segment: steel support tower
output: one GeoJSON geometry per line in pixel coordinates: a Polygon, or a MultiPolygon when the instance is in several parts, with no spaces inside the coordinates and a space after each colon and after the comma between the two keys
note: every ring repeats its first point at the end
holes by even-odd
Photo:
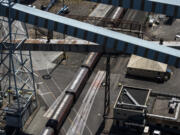
{"type": "Polygon", "coordinates": [[[33,68],[32,64],[31,51],[22,51],[21,46],[25,41],[28,37],[26,26],[24,23],[18,22],[12,19],[11,15],[13,3],[12,0],[0,0],[0,4],[5,4],[9,6],[8,12],[9,16],[8,18],[4,17],[0,17],[0,33],[1,31],[0,38],[0,93],[1,115],[3,119],[5,116],[5,121],[4,125],[21,129],[24,125],[29,116],[32,114],[37,105],[36,98],[36,92],[34,78],[33,68]],[[6,47],[6,50],[2,49],[6,47]],[[18,51],[14,51],[17,49],[18,47],[18,51]],[[16,43],[14,42],[16,39],[16,43]],[[19,41],[17,44],[17,40],[19,41]]]}

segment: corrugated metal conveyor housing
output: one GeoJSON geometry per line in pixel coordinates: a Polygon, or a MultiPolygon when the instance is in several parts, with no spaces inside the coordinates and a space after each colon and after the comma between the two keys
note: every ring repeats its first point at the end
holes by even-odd
{"type": "MultiPolygon", "coordinates": [[[[42,43],[38,42],[40,43],[24,43],[20,48],[16,48],[16,50],[20,50],[19,49],[23,50],[27,51],[25,50],[38,51],[57,51],[74,52],[104,52],[103,49],[104,49],[103,46],[92,44],[71,43],[73,44],[66,43],[68,44],[60,43],[42,43]]],[[[1,47],[0,49],[4,50],[6,50],[8,49],[3,46],[2,45],[2,49],[1,47]]],[[[114,51],[110,51],[110,50],[106,52],[114,53],[114,51]]]]}
{"type": "MultiPolygon", "coordinates": [[[[74,52],[103,52],[103,46],[98,45],[94,43],[89,43],[88,41],[82,40],[56,40],[55,38],[55,41],[53,40],[50,41],[54,41],[47,44],[47,40],[43,39],[28,39],[23,43],[25,44],[21,45],[21,50],[25,50],[40,51],[57,51],[74,52]]],[[[163,46],[165,46],[173,48],[180,50],[179,42],[173,41],[164,41],[163,46]]],[[[105,52],[114,53],[115,53],[114,51],[110,50],[109,50],[105,52]]],[[[7,50],[8,49],[4,47],[0,48],[3,50],[7,50]]],[[[14,44],[17,44],[19,40],[15,40],[14,44]]],[[[158,44],[160,42],[156,41],[151,41],[158,44]]],[[[15,48],[18,50],[19,50],[19,48],[15,48]]]]}
{"type": "MultiPolygon", "coordinates": [[[[180,51],[178,50],[162,46],[159,45],[154,43],[130,36],[116,32],[92,25],[68,18],[60,16],[33,8],[19,4],[14,4],[12,7],[12,14],[11,16],[13,19],[28,23],[36,26],[46,28],[52,31],[56,31],[62,33],[75,37],[99,44],[103,46],[103,51],[107,53],[110,49],[113,52],[120,52],[132,54],[132,53],[141,56],[161,62],[168,63],[166,64],[177,66],[175,67],[180,67],[180,51]]],[[[0,4],[0,15],[3,16],[8,17],[9,15],[9,6],[0,4]]]]}
{"type": "Polygon", "coordinates": [[[168,15],[166,16],[171,16],[176,18],[180,18],[180,1],[178,0],[87,0],[89,1],[101,3],[108,4],[116,6],[120,6],[124,8],[127,8],[139,10],[150,12],[158,13],[168,15]]]}

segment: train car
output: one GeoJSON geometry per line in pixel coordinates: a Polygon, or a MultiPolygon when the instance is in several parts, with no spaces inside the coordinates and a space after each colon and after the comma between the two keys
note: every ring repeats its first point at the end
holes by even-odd
{"type": "Polygon", "coordinates": [[[121,7],[117,7],[113,12],[113,14],[111,18],[111,22],[113,22],[113,26],[116,27],[118,26],[121,20],[121,19],[124,15],[126,11],[125,9],[121,7]]]}
{"type": "Polygon", "coordinates": [[[52,116],[48,121],[46,125],[46,127],[41,134],[42,135],[53,135],[57,134],[59,130],[63,124],[72,107],[80,94],[82,90],[88,79],[89,74],[90,76],[91,70],[92,70],[99,59],[100,57],[100,53],[96,53],[92,52],[93,53],[90,53],[81,66],[77,73],[74,77],[67,90],[61,102],[52,116]]]}
{"type": "MultiPolygon", "coordinates": [[[[42,135],[53,135],[58,134],[58,132],[62,126],[64,122],[72,107],[76,101],[85,85],[88,79],[88,78],[96,64],[100,58],[101,54],[99,53],[91,52],[93,53],[90,53],[83,63],[75,76],[74,75],[73,81],[72,81],[67,89],[63,98],[59,104],[55,112],[54,112],[52,116],[49,120],[46,125],[46,127],[41,134],[42,135]]],[[[116,15],[114,15],[114,19],[118,18],[119,19],[124,12],[125,11],[121,8],[117,8],[116,12],[115,10],[116,15]]]]}

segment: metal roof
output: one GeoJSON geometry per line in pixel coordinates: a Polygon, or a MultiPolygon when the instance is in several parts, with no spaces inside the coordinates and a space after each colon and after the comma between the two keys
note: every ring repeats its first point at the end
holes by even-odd
{"type": "Polygon", "coordinates": [[[169,16],[172,16],[176,18],[180,18],[180,1],[178,0],[87,0],[89,1],[101,3],[108,4],[116,6],[120,6],[125,8],[129,8],[139,10],[150,12],[165,14],[169,16]]]}

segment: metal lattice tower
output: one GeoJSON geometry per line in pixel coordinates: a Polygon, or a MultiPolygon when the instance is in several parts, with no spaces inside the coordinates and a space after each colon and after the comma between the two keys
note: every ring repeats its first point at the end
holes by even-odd
{"type": "Polygon", "coordinates": [[[1,115],[1,117],[3,117],[5,113],[6,120],[6,124],[13,127],[22,128],[25,122],[36,107],[37,106],[36,99],[36,94],[34,78],[31,55],[31,51],[23,51],[21,50],[21,46],[25,41],[28,37],[26,26],[25,24],[20,22],[14,21],[11,17],[11,8],[14,3],[10,0],[0,0],[0,3],[9,5],[9,10],[7,11],[9,15],[9,18],[1,17],[0,20],[0,32],[1,30],[0,39],[0,100],[2,104],[1,115]],[[6,51],[2,49],[2,48],[6,48],[6,51]],[[15,50],[18,48],[17,52],[15,50]]]}

